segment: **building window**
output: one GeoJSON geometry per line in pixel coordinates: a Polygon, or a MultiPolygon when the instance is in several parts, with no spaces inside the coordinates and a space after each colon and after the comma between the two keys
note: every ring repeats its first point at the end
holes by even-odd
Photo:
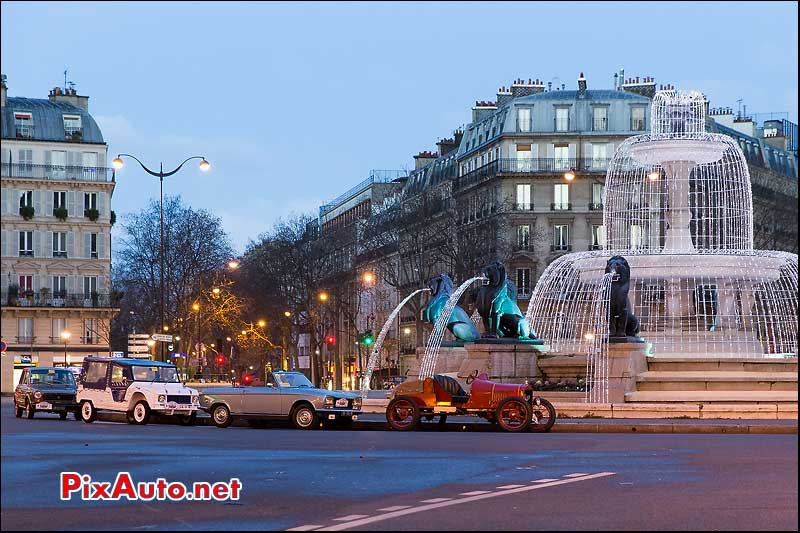
{"type": "Polygon", "coordinates": [[[635,106],[631,108],[631,131],[645,131],[645,107],[641,106],[635,106]]]}
{"type": "Polygon", "coordinates": [[[53,179],[66,179],[67,151],[54,150],[49,152],[50,156],[50,166],[46,169],[48,174],[48,178],[53,179]]]}
{"type": "Polygon", "coordinates": [[[18,152],[19,167],[20,177],[33,177],[33,158],[31,149],[20,149],[18,152]]]}
{"type": "Polygon", "coordinates": [[[32,197],[33,191],[21,191],[19,199],[19,208],[29,207],[33,207],[33,202],[32,197]]]}
{"type": "Polygon", "coordinates": [[[592,169],[605,169],[607,164],[607,160],[608,156],[607,151],[607,143],[592,143],[592,169]]]}
{"type": "Polygon", "coordinates": [[[531,210],[531,184],[517,184],[517,189],[516,206],[517,210],[531,210]]]}
{"type": "Polygon", "coordinates": [[[15,112],[14,115],[15,122],[16,136],[19,139],[29,139],[33,138],[34,131],[34,127],[31,113],[21,112],[15,112]]]}
{"type": "Polygon", "coordinates": [[[66,276],[62,276],[54,275],[52,278],[52,290],[54,298],[66,298],[66,276]]]}
{"type": "Polygon", "coordinates": [[[554,210],[569,210],[571,207],[569,201],[569,184],[554,184],[554,200],[552,208],[554,210]]]}
{"type": "Polygon", "coordinates": [[[530,268],[517,268],[516,271],[516,275],[517,295],[520,297],[526,297],[530,296],[530,268]]]}
{"type": "Polygon", "coordinates": [[[91,209],[97,209],[97,193],[92,192],[90,193],[84,193],[84,211],[91,209]]]}
{"type": "Polygon", "coordinates": [[[67,232],[53,232],[53,257],[67,257],[67,232]]]}
{"type": "Polygon", "coordinates": [[[605,131],[608,129],[607,124],[607,107],[593,107],[593,131],[605,131]]]}
{"type": "Polygon", "coordinates": [[[84,294],[84,298],[88,299],[92,297],[92,294],[97,294],[97,276],[83,276],[84,294]]]}
{"type": "Polygon", "coordinates": [[[27,297],[32,295],[33,289],[33,275],[18,275],[19,286],[19,290],[21,295],[27,297]]]}
{"type": "Polygon", "coordinates": [[[554,232],[553,251],[569,251],[569,225],[563,224],[554,225],[554,232]]]}
{"type": "Polygon", "coordinates": [[[84,333],[82,341],[86,344],[97,344],[99,339],[98,328],[98,319],[93,318],[91,319],[84,319],[83,323],[84,325],[84,333]]]}
{"type": "Polygon", "coordinates": [[[66,200],[66,191],[53,191],[53,206],[54,210],[57,209],[67,209],[66,200]]]}
{"type": "Polygon", "coordinates": [[[67,331],[67,322],[65,318],[53,318],[52,321],[52,341],[55,343],[63,343],[64,341],[61,337],[61,333],[67,331]]]}
{"type": "Polygon", "coordinates": [[[605,245],[605,233],[603,225],[592,225],[592,236],[591,249],[596,250],[602,249],[605,245]]]}
{"type": "Polygon", "coordinates": [[[532,153],[530,144],[516,144],[516,167],[513,171],[522,172],[528,172],[532,170],[532,162],[531,155],[532,153]]]}
{"type": "Polygon", "coordinates": [[[603,204],[604,184],[600,183],[592,183],[592,202],[590,205],[590,210],[603,210],[603,204]]]}
{"type": "Polygon", "coordinates": [[[89,236],[89,254],[90,258],[98,258],[98,249],[97,245],[98,233],[91,233],[89,236]]]}
{"type": "Polygon", "coordinates": [[[631,226],[630,237],[630,241],[631,249],[637,249],[641,247],[642,243],[643,231],[641,226],[635,224],[631,226]]]}
{"type": "Polygon", "coordinates": [[[83,152],[82,158],[83,168],[84,180],[90,181],[94,181],[98,178],[97,159],[97,152],[83,152]]]}
{"type": "Polygon", "coordinates": [[[30,256],[30,257],[34,256],[33,243],[33,231],[19,231],[19,256],[30,256]]]}
{"type": "Polygon", "coordinates": [[[555,119],[555,131],[569,131],[569,107],[556,107],[555,110],[556,114],[555,119]]]}
{"type": "Polygon", "coordinates": [[[569,152],[569,144],[558,144],[554,146],[554,170],[565,170],[570,168],[574,165],[570,165],[569,152]]]}
{"type": "Polygon", "coordinates": [[[517,225],[517,243],[518,249],[523,250],[530,250],[530,225],[517,225]]]}
{"type": "Polygon", "coordinates": [[[522,107],[517,109],[517,132],[531,132],[531,108],[522,107]]]}
{"type": "Polygon", "coordinates": [[[33,317],[28,317],[24,318],[18,318],[18,342],[32,344],[34,339],[33,317]]]}
{"type": "Polygon", "coordinates": [[[82,138],[81,115],[63,115],[63,121],[65,133],[65,137],[68,139],[78,140],[82,138]]]}

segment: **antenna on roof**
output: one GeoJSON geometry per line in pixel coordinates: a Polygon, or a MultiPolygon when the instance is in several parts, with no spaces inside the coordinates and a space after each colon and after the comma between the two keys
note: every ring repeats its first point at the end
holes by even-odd
{"type": "Polygon", "coordinates": [[[67,86],[67,77],[68,71],[66,68],[64,71],[64,85],[63,87],[66,92],[67,86]]]}
{"type": "Polygon", "coordinates": [[[744,99],[740,98],[737,100],[738,106],[738,112],[737,117],[741,117],[742,115],[742,104],[743,100],[744,99]]]}

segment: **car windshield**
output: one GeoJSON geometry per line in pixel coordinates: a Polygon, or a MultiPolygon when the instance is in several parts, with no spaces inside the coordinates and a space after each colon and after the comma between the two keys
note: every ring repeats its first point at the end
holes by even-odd
{"type": "Polygon", "coordinates": [[[30,376],[30,384],[40,386],[75,386],[75,381],[73,375],[69,370],[63,369],[50,369],[46,370],[32,370],[30,376]]]}
{"type": "Polygon", "coordinates": [[[175,367],[149,366],[138,365],[131,366],[134,381],[159,382],[179,382],[177,370],[175,367]]]}
{"type": "Polygon", "coordinates": [[[275,373],[274,377],[279,387],[285,388],[288,387],[313,387],[312,383],[308,379],[305,375],[297,373],[283,374],[275,373]]]}

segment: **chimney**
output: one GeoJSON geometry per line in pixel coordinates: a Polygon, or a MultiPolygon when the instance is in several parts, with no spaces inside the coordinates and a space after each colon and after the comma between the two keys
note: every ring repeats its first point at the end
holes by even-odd
{"type": "Polygon", "coordinates": [[[456,143],[454,138],[445,138],[437,142],[437,147],[439,156],[443,156],[449,153],[458,148],[458,144],[456,143]]]}
{"type": "Polygon", "coordinates": [[[498,107],[504,105],[509,102],[512,98],[512,93],[510,89],[506,89],[504,86],[499,89],[498,88],[496,104],[498,107]]]}
{"type": "Polygon", "coordinates": [[[527,82],[522,79],[518,79],[511,85],[512,98],[516,98],[540,93],[544,91],[544,84],[539,80],[528,79],[527,82]]]}
{"type": "Polygon", "coordinates": [[[587,83],[583,72],[581,72],[579,77],[578,78],[578,89],[579,97],[584,97],[586,92],[587,87],[587,83]]]}
{"type": "Polygon", "coordinates": [[[74,88],[63,89],[59,87],[54,87],[49,94],[49,101],[54,103],[59,102],[67,103],[84,110],[88,112],[88,101],[89,97],[78,95],[74,88]]]}
{"type": "Polygon", "coordinates": [[[472,109],[472,122],[474,123],[478,122],[491,115],[495,111],[497,110],[497,105],[495,102],[477,101],[476,100],[475,105],[472,109]]]}
{"type": "Polygon", "coordinates": [[[414,156],[415,162],[415,170],[418,170],[424,167],[437,158],[437,154],[433,152],[427,151],[423,151],[414,156]]]}
{"type": "Polygon", "coordinates": [[[454,143],[456,147],[459,147],[463,138],[463,134],[464,136],[463,130],[459,129],[454,132],[454,143]]]}
{"type": "Polygon", "coordinates": [[[5,107],[7,102],[7,78],[5,74],[1,74],[0,77],[0,107],[5,107]]]}
{"type": "Polygon", "coordinates": [[[624,80],[620,88],[625,91],[643,96],[651,99],[654,97],[656,90],[656,84],[654,78],[650,77],[646,77],[642,80],[638,77],[624,80]]]}

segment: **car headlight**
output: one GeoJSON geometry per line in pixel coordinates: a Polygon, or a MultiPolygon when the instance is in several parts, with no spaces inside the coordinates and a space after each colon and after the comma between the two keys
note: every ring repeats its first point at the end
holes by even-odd
{"type": "Polygon", "coordinates": [[[323,407],[329,408],[334,406],[335,400],[336,399],[332,396],[325,396],[323,403],[323,407]]]}
{"type": "Polygon", "coordinates": [[[166,401],[166,395],[158,395],[158,403],[165,403],[166,401]]]}
{"type": "Polygon", "coordinates": [[[199,402],[199,396],[193,394],[191,398],[192,404],[198,404],[199,402]]]}
{"type": "Polygon", "coordinates": [[[34,397],[37,399],[41,399],[42,397],[42,392],[38,391],[37,390],[34,394],[34,397]]]}
{"type": "Polygon", "coordinates": [[[362,399],[363,398],[360,397],[353,399],[352,405],[353,409],[355,409],[360,410],[362,406],[362,399]]]}

